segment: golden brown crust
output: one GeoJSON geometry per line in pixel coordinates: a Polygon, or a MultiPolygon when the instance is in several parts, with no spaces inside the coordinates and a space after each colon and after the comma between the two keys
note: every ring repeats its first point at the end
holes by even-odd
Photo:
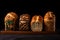
{"type": "Polygon", "coordinates": [[[43,21],[43,17],[39,15],[35,15],[32,17],[32,20],[31,20],[31,26],[33,22],[36,22],[36,20],[37,20],[41,22],[43,21]],[[38,19],[37,19],[38,18],[38,19]]]}
{"type": "Polygon", "coordinates": [[[10,18],[16,20],[18,17],[16,13],[14,12],[10,12],[8,13],[7,14],[4,19],[4,21],[7,21],[8,19],[8,17],[12,17],[10,18]],[[12,16],[9,16],[10,14],[12,16]]]}

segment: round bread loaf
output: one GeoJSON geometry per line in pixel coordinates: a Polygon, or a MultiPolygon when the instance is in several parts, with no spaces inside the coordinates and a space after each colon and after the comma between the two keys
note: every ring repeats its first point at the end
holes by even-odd
{"type": "Polygon", "coordinates": [[[38,32],[42,31],[43,27],[43,20],[42,16],[38,15],[36,15],[32,17],[31,24],[31,29],[33,32],[37,32],[38,30],[38,32]]]}
{"type": "Polygon", "coordinates": [[[54,14],[52,13],[54,12],[49,11],[45,14],[44,19],[45,31],[55,31],[56,27],[55,29],[55,24],[56,20],[55,22],[56,18],[54,14]]]}
{"type": "Polygon", "coordinates": [[[7,13],[7,14],[4,19],[5,28],[5,32],[6,31],[14,30],[16,21],[18,17],[16,13],[14,12],[11,12],[7,13]]]}

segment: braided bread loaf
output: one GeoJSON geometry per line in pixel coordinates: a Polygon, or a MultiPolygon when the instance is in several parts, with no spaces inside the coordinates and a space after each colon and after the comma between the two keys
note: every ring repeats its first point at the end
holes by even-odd
{"type": "Polygon", "coordinates": [[[20,14],[19,25],[19,30],[24,31],[28,31],[29,30],[29,26],[30,16],[29,14],[22,14],[21,16],[20,14]]]}

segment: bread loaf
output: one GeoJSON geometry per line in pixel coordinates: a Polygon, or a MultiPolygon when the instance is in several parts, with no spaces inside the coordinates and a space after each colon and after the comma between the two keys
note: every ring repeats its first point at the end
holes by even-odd
{"type": "Polygon", "coordinates": [[[16,22],[18,16],[17,15],[15,12],[11,12],[7,13],[7,14],[4,19],[5,29],[5,31],[14,30],[15,26],[15,22],[16,22]]]}
{"type": "Polygon", "coordinates": [[[19,30],[24,31],[28,31],[29,30],[29,26],[30,16],[29,14],[22,14],[21,16],[20,14],[19,25],[19,30]]]}
{"type": "Polygon", "coordinates": [[[36,15],[32,17],[31,24],[31,29],[33,32],[37,32],[38,30],[38,32],[42,31],[43,27],[43,17],[39,15],[36,15]]]}
{"type": "Polygon", "coordinates": [[[45,31],[55,31],[56,28],[55,27],[56,18],[54,14],[52,13],[54,12],[49,11],[45,14],[44,19],[44,26],[45,24],[44,28],[45,26],[45,31]]]}

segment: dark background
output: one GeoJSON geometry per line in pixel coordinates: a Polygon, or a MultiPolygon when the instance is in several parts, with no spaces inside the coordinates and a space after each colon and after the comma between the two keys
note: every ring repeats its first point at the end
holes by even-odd
{"type": "Polygon", "coordinates": [[[29,1],[19,0],[21,1],[17,0],[11,1],[12,0],[7,0],[3,1],[4,0],[0,1],[0,30],[3,30],[4,28],[4,18],[7,13],[12,11],[17,13],[18,16],[22,15],[20,14],[28,13],[31,17],[36,14],[38,15],[42,15],[40,16],[44,17],[44,14],[48,11],[53,11],[56,16],[56,28],[57,30],[55,31],[60,32],[60,24],[59,26],[60,22],[60,17],[59,19],[60,14],[59,16],[60,10],[60,2],[58,1],[54,1],[56,0],[52,1],[51,0],[49,1],[44,0],[46,1],[39,1],[33,0],[35,1],[31,0],[29,1]]]}

